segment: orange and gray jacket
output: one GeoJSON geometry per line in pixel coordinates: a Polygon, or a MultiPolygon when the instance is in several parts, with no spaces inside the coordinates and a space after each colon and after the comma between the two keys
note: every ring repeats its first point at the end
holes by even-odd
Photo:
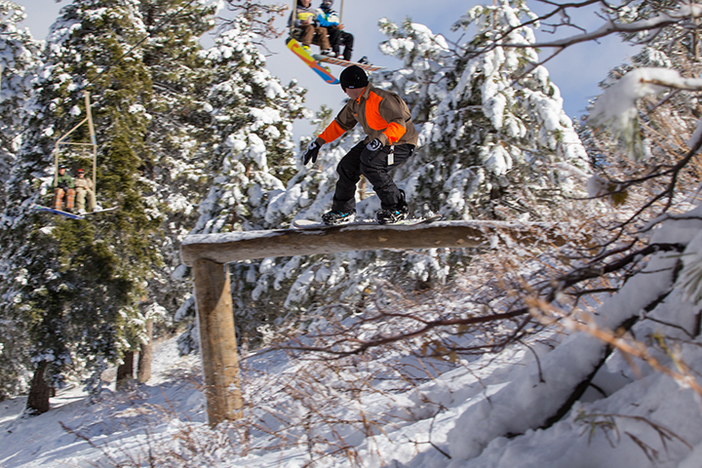
{"type": "Polygon", "coordinates": [[[377,137],[384,145],[407,144],[417,145],[418,134],[411,119],[410,112],[406,104],[396,93],[376,88],[369,84],[364,92],[358,100],[349,100],[329,126],[317,137],[316,142],[321,145],[333,141],[354,127],[359,122],[367,136],[365,141],[369,142],[377,137]]]}

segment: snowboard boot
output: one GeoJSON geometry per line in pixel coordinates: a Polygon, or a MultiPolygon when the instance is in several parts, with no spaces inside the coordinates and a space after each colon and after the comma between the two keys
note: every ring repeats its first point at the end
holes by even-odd
{"type": "Polygon", "coordinates": [[[336,225],[349,223],[355,221],[355,210],[349,211],[351,212],[343,213],[337,210],[332,210],[322,215],[322,221],[327,225],[336,225]]]}
{"type": "Polygon", "coordinates": [[[402,220],[407,219],[409,212],[409,208],[405,199],[405,191],[400,190],[401,197],[399,202],[393,208],[379,210],[376,214],[376,218],[379,224],[383,225],[386,224],[392,224],[402,220]]]}

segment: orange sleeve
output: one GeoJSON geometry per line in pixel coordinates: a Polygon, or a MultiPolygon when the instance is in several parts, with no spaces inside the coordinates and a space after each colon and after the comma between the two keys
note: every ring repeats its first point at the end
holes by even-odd
{"type": "Polygon", "coordinates": [[[400,140],[400,139],[407,131],[405,127],[396,122],[391,122],[385,129],[384,133],[388,139],[390,145],[391,145],[400,140]]]}
{"type": "Polygon", "coordinates": [[[335,140],[345,133],[345,131],[339,124],[336,120],[333,120],[328,126],[318,137],[322,139],[325,143],[329,143],[335,140]]]}
{"type": "Polygon", "coordinates": [[[376,92],[372,91],[369,95],[366,101],[365,116],[367,125],[371,129],[381,133],[387,140],[386,144],[392,145],[401,139],[408,129],[401,124],[406,120],[404,117],[404,104],[399,99],[393,99],[393,95],[384,97],[376,92]]]}

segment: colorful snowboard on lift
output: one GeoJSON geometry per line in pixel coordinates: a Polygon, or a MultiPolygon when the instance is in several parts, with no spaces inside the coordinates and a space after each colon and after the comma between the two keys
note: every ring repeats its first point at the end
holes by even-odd
{"type": "Polygon", "coordinates": [[[329,69],[319,64],[308,51],[303,48],[302,44],[293,38],[288,38],[286,42],[287,47],[304,62],[326,82],[330,84],[339,84],[339,82],[329,69]]]}
{"type": "Polygon", "coordinates": [[[359,67],[365,70],[370,72],[379,70],[385,67],[382,67],[366,63],[357,62],[349,61],[343,59],[327,56],[317,54],[313,54],[312,57],[319,62],[327,63],[335,65],[339,65],[344,67],[348,67],[354,65],[359,67]]]}
{"type": "Polygon", "coordinates": [[[292,227],[300,229],[314,229],[340,227],[368,225],[391,226],[412,226],[422,224],[428,224],[440,220],[442,216],[440,215],[433,215],[425,218],[417,218],[402,220],[395,223],[389,223],[382,225],[375,219],[357,219],[350,222],[332,225],[328,225],[320,221],[304,219],[293,220],[292,227]]]}
{"type": "Polygon", "coordinates": [[[43,206],[39,205],[31,205],[34,209],[60,215],[72,219],[84,219],[84,217],[88,215],[95,214],[107,211],[112,211],[118,208],[114,207],[104,209],[100,209],[89,212],[82,214],[73,213],[65,211],[43,206]]]}

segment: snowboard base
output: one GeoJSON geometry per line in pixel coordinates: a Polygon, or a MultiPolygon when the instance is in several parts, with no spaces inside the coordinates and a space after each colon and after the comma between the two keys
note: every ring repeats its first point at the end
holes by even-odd
{"type": "Polygon", "coordinates": [[[428,224],[441,219],[441,215],[435,215],[425,218],[415,218],[403,220],[395,223],[380,224],[376,219],[357,219],[351,222],[329,225],[321,221],[317,221],[305,219],[298,219],[293,221],[292,227],[299,229],[314,229],[340,227],[369,225],[386,226],[411,226],[421,224],[428,224]]]}
{"type": "Polygon", "coordinates": [[[379,70],[385,68],[383,67],[365,63],[349,61],[339,58],[329,56],[325,56],[320,54],[312,54],[312,58],[313,58],[319,63],[327,63],[344,67],[348,67],[354,65],[359,67],[365,70],[370,72],[379,70]]]}
{"type": "Polygon", "coordinates": [[[333,75],[329,69],[319,64],[302,45],[296,39],[289,37],[286,42],[287,47],[325,81],[326,83],[335,85],[339,83],[338,79],[333,75]]]}
{"type": "Polygon", "coordinates": [[[86,216],[103,212],[116,210],[118,207],[112,207],[103,209],[95,210],[91,212],[87,212],[82,214],[74,213],[69,212],[52,208],[39,205],[31,205],[34,209],[60,215],[72,219],[84,219],[86,216]]]}

